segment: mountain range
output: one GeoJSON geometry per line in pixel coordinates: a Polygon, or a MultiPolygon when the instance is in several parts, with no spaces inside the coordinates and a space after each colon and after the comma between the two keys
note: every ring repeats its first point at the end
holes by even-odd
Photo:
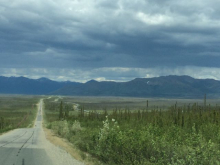
{"type": "Polygon", "coordinates": [[[80,83],[65,81],[67,82],[59,82],[53,81],[49,79],[45,78],[35,79],[31,79],[24,77],[6,77],[0,76],[0,94],[22,94],[39,95],[43,95],[48,94],[67,85],[76,85],[80,84],[80,83]]]}
{"type": "Polygon", "coordinates": [[[72,82],[68,81],[64,82],[58,82],[50,80],[46,78],[35,79],[31,79],[23,77],[6,77],[0,76],[0,94],[22,94],[45,95],[58,95],[81,96],[113,96],[136,97],[160,97],[171,98],[175,97],[184,98],[198,98],[202,97],[206,94],[212,97],[220,97],[220,81],[212,79],[196,79],[189,76],[164,76],[152,78],[137,78],[133,80],[126,82],[120,82],[104,81],[100,82],[93,80],[91,80],[85,83],[72,82]]]}

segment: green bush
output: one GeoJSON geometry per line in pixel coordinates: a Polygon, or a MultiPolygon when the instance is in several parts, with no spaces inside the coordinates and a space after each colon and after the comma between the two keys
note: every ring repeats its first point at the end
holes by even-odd
{"type": "Polygon", "coordinates": [[[86,115],[79,114],[78,116],[70,116],[63,121],[56,121],[51,123],[51,128],[57,132],[60,135],[66,138],[73,143],[80,149],[93,155],[106,164],[114,165],[131,165],[153,165],[168,165],[193,165],[198,164],[205,165],[220,164],[220,128],[218,122],[220,119],[220,113],[217,113],[215,108],[205,111],[201,111],[195,104],[190,110],[190,107],[187,111],[175,106],[171,107],[168,111],[142,111],[131,112],[126,110],[124,111],[114,111],[113,113],[106,116],[106,111],[102,114],[98,114],[92,112],[86,115]]]}

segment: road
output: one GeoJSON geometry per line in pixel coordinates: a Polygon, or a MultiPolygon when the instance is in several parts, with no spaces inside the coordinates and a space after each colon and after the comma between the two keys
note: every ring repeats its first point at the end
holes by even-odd
{"type": "Polygon", "coordinates": [[[43,100],[40,100],[39,105],[37,117],[34,128],[30,128],[16,129],[8,133],[4,134],[0,136],[0,165],[63,165],[61,164],[70,165],[81,165],[84,164],[72,158],[67,152],[60,148],[52,144],[46,139],[45,134],[42,127],[42,110],[43,100]]]}

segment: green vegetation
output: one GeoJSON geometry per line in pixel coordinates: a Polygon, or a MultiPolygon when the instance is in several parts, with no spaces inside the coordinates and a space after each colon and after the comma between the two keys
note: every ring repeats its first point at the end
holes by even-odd
{"type": "Polygon", "coordinates": [[[7,132],[5,131],[11,130],[17,128],[31,127],[36,116],[37,109],[37,105],[36,105],[39,100],[39,98],[30,96],[8,96],[4,95],[6,96],[0,96],[0,133],[7,132]]]}
{"type": "Polygon", "coordinates": [[[58,102],[56,103],[49,100],[45,100],[45,116],[48,122],[47,126],[55,131],[59,135],[66,138],[80,149],[85,152],[89,153],[105,164],[131,164],[135,165],[162,164],[181,164],[185,165],[194,164],[220,164],[220,107],[216,104],[212,106],[207,102],[205,97],[205,100],[199,103],[187,104],[185,102],[180,104],[176,103],[165,110],[157,106],[148,107],[149,102],[145,99],[145,108],[134,110],[128,108],[120,109],[116,108],[110,111],[104,110],[101,114],[94,111],[84,111],[83,106],[78,110],[73,111],[70,103],[66,104],[64,99],[62,103],[58,102]],[[62,108],[62,118],[59,120],[60,113],[62,108]]]}

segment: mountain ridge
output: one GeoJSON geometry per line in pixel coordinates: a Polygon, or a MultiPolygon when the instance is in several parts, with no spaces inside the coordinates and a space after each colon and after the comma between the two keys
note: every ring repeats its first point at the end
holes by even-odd
{"type": "Polygon", "coordinates": [[[46,78],[32,79],[26,77],[20,76],[22,77],[8,77],[0,76],[0,94],[21,94],[40,95],[44,95],[54,91],[63,87],[66,85],[71,84],[77,84],[79,83],[71,82],[57,82],[46,78]]]}
{"type": "Polygon", "coordinates": [[[37,79],[31,79],[24,77],[8,77],[0,76],[0,94],[22,94],[45,95],[57,95],[80,96],[111,96],[134,97],[160,97],[171,98],[175,97],[184,98],[195,98],[202,97],[206,94],[212,97],[220,97],[220,81],[212,79],[196,79],[192,77],[186,75],[180,76],[172,75],[167,76],[163,76],[151,78],[136,78],[132,80],[125,82],[103,81],[90,80],[84,83],[74,82],[67,81],[61,82],[54,81],[44,77],[37,79]]]}
{"type": "Polygon", "coordinates": [[[137,78],[127,82],[119,82],[105,81],[101,82],[95,81],[89,81],[83,84],[81,84],[77,87],[72,86],[64,87],[60,89],[53,93],[54,94],[81,96],[117,96],[140,97],[166,97],[170,98],[171,97],[192,98],[203,97],[205,93],[211,96],[218,97],[220,96],[220,81],[212,79],[196,79],[186,75],[182,76],[171,75],[169,76],[164,76],[152,78],[137,78]]]}

